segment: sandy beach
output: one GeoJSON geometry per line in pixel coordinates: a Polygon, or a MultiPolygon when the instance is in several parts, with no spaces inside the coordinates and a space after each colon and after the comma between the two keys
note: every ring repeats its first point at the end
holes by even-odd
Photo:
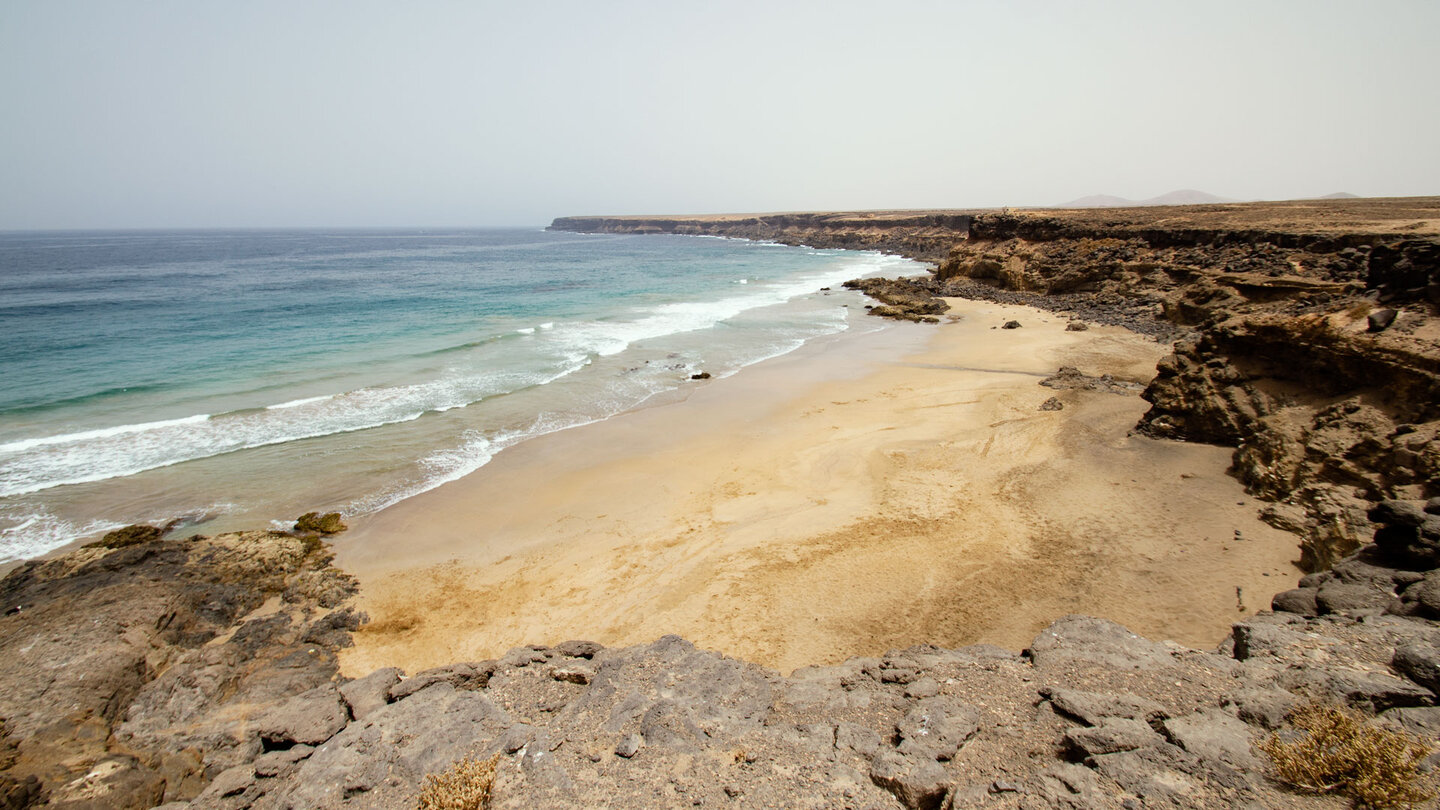
{"type": "Polygon", "coordinates": [[[341,658],[347,676],[390,665],[408,669],[495,657],[518,645],[583,638],[623,646],[675,632],[705,647],[784,671],[922,643],[954,646],[986,641],[1017,650],[1061,614],[1084,613],[1113,619],[1146,636],[1208,649],[1219,642],[1237,619],[1268,606],[1271,594],[1295,585],[1296,538],[1258,521],[1258,504],[1226,473],[1230,449],[1128,436],[1147,404],[1139,396],[1042,387],[1037,383],[1063,365],[1144,383],[1168,347],[1113,326],[1068,333],[1063,317],[1027,308],[953,299],[950,320],[938,326],[896,324],[868,334],[842,334],[613,419],[532,440],[504,451],[479,472],[381,512],[340,538],[338,565],[360,577],[363,608],[372,619],[341,658]],[[1052,395],[1066,405],[1059,412],[1038,409],[1052,395]],[[997,329],[1013,318],[1024,328],[997,329]]]}

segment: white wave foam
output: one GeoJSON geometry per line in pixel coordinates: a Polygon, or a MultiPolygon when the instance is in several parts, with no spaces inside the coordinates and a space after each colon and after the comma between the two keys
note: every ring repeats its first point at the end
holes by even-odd
{"type": "Polygon", "coordinates": [[[282,410],[307,405],[332,399],[334,395],[318,396],[298,399],[273,405],[267,406],[265,410],[282,410]]]}
{"type": "Polygon", "coordinates": [[[0,519],[18,521],[16,525],[0,530],[0,563],[35,557],[78,539],[119,528],[126,524],[110,521],[94,520],[84,524],[75,524],[62,519],[38,506],[24,511],[5,510],[0,519]]]}
{"type": "Polygon", "coordinates": [[[519,328],[514,331],[519,334],[526,335],[534,334],[536,330],[534,327],[527,327],[523,328],[519,328]]]}
{"type": "MultiPolygon", "coordinates": [[[[753,294],[707,302],[678,302],[655,307],[648,316],[627,322],[593,322],[560,324],[556,336],[587,347],[601,356],[618,354],[637,340],[706,328],[753,309],[783,302],[860,275],[894,271],[892,266],[911,262],[874,253],[858,260],[851,254],[841,266],[758,288],[753,294]]],[[[654,395],[677,385],[675,376],[659,374],[636,383],[639,387],[604,401],[593,400],[588,403],[595,409],[590,415],[547,413],[539,415],[529,429],[487,437],[471,430],[459,446],[438,450],[418,462],[422,475],[396,488],[353,502],[346,513],[369,514],[464,477],[487,465],[499,451],[525,440],[598,422],[640,405],[654,395]]],[[[848,322],[845,310],[836,308],[799,334],[777,337],[775,342],[737,359],[736,365],[715,375],[723,378],[737,373],[741,368],[784,355],[804,345],[809,339],[846,330],[848,322]]],[[[592,364],[591,355],[574,355],[580,368],[592,364]]]]}
{"type": "Polygon", "coordinates": [[[53,487],[99,481],[235,451],[372,428],[415,420],[428,411],[441,411],[468,406],[487,397],[553,381],[584,366],[579,359],[553,366],[549,372],[519,371],[452,377],[406,386],[366,388],[328,397],[294,401],[283,407],[147,423],[13,442],[0,448],[0,497],[28,494],[53,487]]]}
{"type": "Polygon", "coordinates": [[[710,328],[752,309],[779,304],[859,276],[885,272],[899,264],[912,265],[911,260],[879,254],[860,254],[821,271],[808,273],[781,281],[756,283],[743,294],[707,301],[677,302],[656,306],[633,320],[581,322],[567,325],[563,328],[572,345],[602,356],[611,356],[625,350],[638,341],[710,328]]]}
{"type": "Polygon", "coordinates": [[[134,424],[45,437],[26,439],[0,444],[0,453],[12,452],[17,453],[49,445],[68,444],[98,439],[104,439],[176,426],[200,423],[212,418],[208,413],[176,419],[134,424]]]}
{"type": "Polygon", "coordinates": [[[470,474],[487,464],[501,447],[519,440],[520,434],[514,434],[498,439],[489,439],[475,431],[467,431],[462,436],[462,442],[459,446],[436,451],[417,462],[423,471],[421,480],[408,482],[394,489],[353,502],[344,512],[359,515],[370,514],[470,474]]]}
{"type": "MultiPolygon", "coordinates": [[[[715,327],[750,310],[782,303],[857,276],[889,272],[910,261],[881,255],[847,253],[822,270],[774,281],[758,280],[715,300],[672,302],[637,311],[627,320],[542,323],[526,333],[545,332],[532,343],[554,363],[547,372],[512,372],[486,375],[448,373],[448,377],[414,385],[367,388],[331,396],[299,398],[260,409],[213,415],[208,414],[14,441],[0,445],[0,497],[25,494],[63,485],[103,480],[239,450],[370,428],[416,419],[426,412],[444,412],[523,387],[548,383],[591,365],[596,357],[620,353],[636,342],[715,327]]],[[[422,479],[384,497],[379,508],[459,478],[484,465],[502,447],[531,436],[605,418],[637,404],[656,390],[674,386],[672,376],[643,381],[642,388],[618,392],[614,402],[588,402],[584,415],[571,413],[551,423],[540,421],[522,434],[468,438],[460,448],[435,453],[421,462],[422,479]]],[[[814,332],[796,342],[784,337],[756,357],[734,358],[741,367],[794,349],[814,332]]],[[[75,536],[75,527],[60,530],[75,536]]]]}

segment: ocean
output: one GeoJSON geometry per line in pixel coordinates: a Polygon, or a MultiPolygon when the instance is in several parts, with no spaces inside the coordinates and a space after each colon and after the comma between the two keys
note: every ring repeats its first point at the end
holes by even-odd
{"type": "Polygon", "coordinates": [[[702,237],[574,234],[533,229],[70,232],[0,233],[0,561],[24,558],[130,523],[178,522],[189,533],[288,525],[300,513],[319,509],[360,517],[475,471],[505,447],[535,436],[604,419],[689,384],[700,371],[718,378],[840,330],[879,327],[841,282],[860,276],[918,272],[919,266],[898,257],[702,237]]]}

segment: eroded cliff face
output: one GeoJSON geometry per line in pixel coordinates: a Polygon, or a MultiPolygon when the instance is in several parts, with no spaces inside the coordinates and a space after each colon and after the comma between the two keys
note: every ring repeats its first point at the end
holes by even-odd
{"type": "Polygon", "coordinates": [[[1254,493],[1275,502],[1265,515],[1273,524],[1301,534],[1301,564],[1309,570],[1321,570],[1357,548],[1368,534],[1367,507],[1388,497],[1430,497],[1440,492],[1440,445],[1436,441],[1440,396],[1440,242],[1406,232],[1306,232],[1088,225],[1002,215],[977,218],[968,239],[956,246],[937,270],[937,283],[979,279],[1002,289],[1151,305],[1156,318],[1186,330],[1144,395],[1153,405],[1138,427],[1146,435],[1235,446],[1233,473],[1254,493]]]}
{"type": "Polygon", "coordinates": [[[790,213],[736,216],[682,217],[562,217],[554,220],[550,229],[576,232],[699,235],[722,236],[828,248],[883,251],[934,263],[943,260],[957,241],[963,238],[970,228],[972,214],[963,211],[903,212],[810,213],[790,213]]]}
{"type": "Polygon", "coordinates": [[[1161,363],[1144,397],[1154,405],[1137,428],[1150,436],[1235,446],[1233,471],[1252,492],[1273,501],[1266,519],[1302,535],[1302,565],[1317,571],[1352,551],[1369,535],[1366,508],[1383,498],[1440,496],[1440,198],[1401,198],[1091,210],[892,212],[657,219],[601,218],[556,220],[556,229],[640,233],[702,233],[825,247],[881,249],[933,263],[934,276],[910,280],[912,293],[886,284],[883,315],[895,308],[889,300],[933,296],[988,297],[1070,312],[1076,317],[1122,324],[1175,342],[1174,354],[1161,363]]]}

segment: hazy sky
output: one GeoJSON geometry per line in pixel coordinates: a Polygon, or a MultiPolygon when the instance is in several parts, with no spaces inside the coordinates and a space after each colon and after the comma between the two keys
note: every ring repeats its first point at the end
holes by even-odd
{"type": "Polygon", "coordinates": [[[1440,194],[1440,1],[1133,2],[565,2],[87,2],[4,0],[0,11],[0,228],[543,224],[558,215],[1048,205],[1099,192],[1141,199],[1184,187],[1242,199],[1280,199],[1346,191],[1368,196],[1440,194]]]}

